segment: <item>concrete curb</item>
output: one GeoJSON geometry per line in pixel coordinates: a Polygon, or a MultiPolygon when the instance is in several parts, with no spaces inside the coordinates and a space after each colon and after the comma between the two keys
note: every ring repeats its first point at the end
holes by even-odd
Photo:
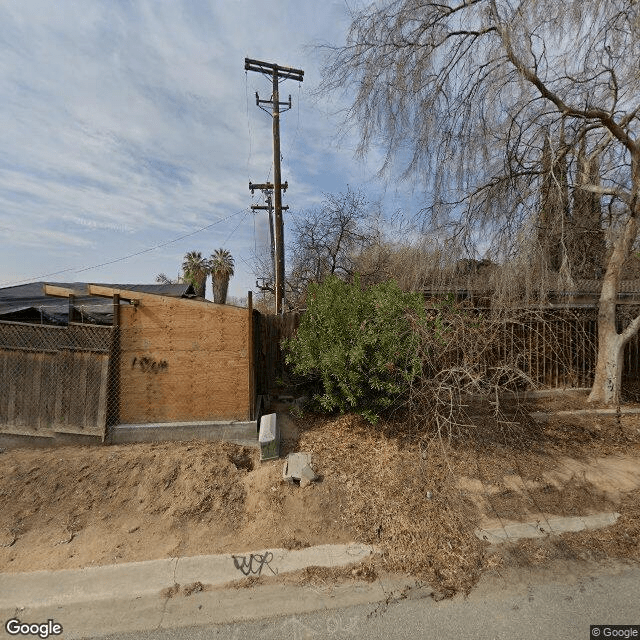
{"type": "Polygon", "coordinates": [[[283,574],[311,566],[334,567],[343,566],[363,560],[375,552],[374,547],[354,543],[339,545],[322,545],[299,550],[269,549],[255,552],[165,559],[86,568],[78,570],[38,571],[23,573],[0,573],[0,609],[7,609],[17,607],[40,607],[56,605],[93,602],[111,599],[116,595],[120,599],[133,599],[141,596],[157,594],[162,590],[177,583],[182,585],[200,582],[204,585],[218,586],[249,576],[283,574]]]}
{"type": "Polygon", "coordinates": [[[186,441],[195,440],[224,441],[246,446],[259,447],[256,421],[205,421],[203,422],[182,422],[138,424],[119,424],[110,428],[107,440],[111,444],[148,443],[171,441],[186,441]]]}
{"type": "Polygon", "coordinates": [[[517,523],[508,523],[503,526],[491,527],[475,530],[476,537],[494,544],[509,540],[513,541],[524,538],[537,538],[569,532],[578,532],[586,529],[591,530],[603,528],[615,524],[620,516],[620,513],[602,513],[594,515],[575,517],[543,517],[535,522],[517,523]]]}

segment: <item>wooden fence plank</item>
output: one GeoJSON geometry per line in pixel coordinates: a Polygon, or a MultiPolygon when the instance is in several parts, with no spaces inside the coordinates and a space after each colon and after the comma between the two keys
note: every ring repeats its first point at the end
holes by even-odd
{"type": "Polygon", "coordinates": [[[41,407],[43,380],[43,360],[44,354],[40,353],[35,353],[31,355],[32,371],[32,390],[27,409],[25,413],[26,424],[31,427],[37,432],[43,429],[44,426],[41,420],[41,407]]]}
{"type": "Polygon", "coordinates": [[[98,400],[96,408],[95,427],[96,431],[100,431],[104,440],[107,416],[109,380],[109,357],[103,357],[100,360],[100,372],[99,383],[98,400]]]}
{"type": "Polygon", "coordinates": [[[16,352],[12,351],[8,355],[9,381],[8,379],[9,386],[7,420],[7,426],[10,428],[16,426],[15,415],[16,417],[17,389],[17,381],[16,379],[20,374],[16,367],[17,359],[16,352]]]}
{"type": "Polygon", "coordinates": [[[52,425],[53,430],[63,426],[63,418],[64,414],[63,410],[64,404],[65,385],[59,382],[64,373],[65,368],[64,363],[64,353],[57,353],[56,355],[55,364],[52,372],[55,377],[56,383],[51,385],[52,391],[55,397],[52,425]]]}
{"type": "Polygon", "coordinates": [[[90,433],[104,437],[107,394],[106,387],[108,365],[113,333],[110,327],[87,325],[74,325],[59,327],[0,322],[0,432],[52,437],[54,430],[72,433],[90,433]],[[101,402],[102,423],[98,415],[101,402]]]}
{"type": "Polygon", "coordinates": [[[8,362],[9,354],[5,351],[0,351],[0,425],[5,424],[8,419],[8,403],[9,373],[8,362]]]}
{"type": "MultiPolygon", "coordinates": [[[[56,387],[50,384],[44,384],[44,392],[42,395],[41,410],[40,414],[42,427],[40,431],[45,433],[49,436],[53,436],[53,425],[55,417],[56,387]]],[[[56,354],[52,353],[44,353],[43,374],[44,381],[52,380],[56,379],[57,371],[56,354]]]]}
{"type": "Polygon", "coordinates": [[[82,420],[83,428],[88,431],[92,430],[97,425],[97,407],[99,400],[98,396],[100,388],[100,376],[97,363],[92,357],[86,362],[86,388],[85,401],[82,420]]]}

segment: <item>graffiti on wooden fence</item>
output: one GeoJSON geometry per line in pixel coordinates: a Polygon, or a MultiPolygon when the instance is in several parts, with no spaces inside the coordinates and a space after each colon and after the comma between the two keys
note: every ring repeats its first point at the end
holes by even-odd
{"type": "Polygon", "coordinates": [[[131,367],[133,369],[137,367],[144,372],[157,374],[158,372],[165,371],[168,367],[168,362],[165,360],[158,361],[148,357],[140,357],[134,356],[131,367]]]}

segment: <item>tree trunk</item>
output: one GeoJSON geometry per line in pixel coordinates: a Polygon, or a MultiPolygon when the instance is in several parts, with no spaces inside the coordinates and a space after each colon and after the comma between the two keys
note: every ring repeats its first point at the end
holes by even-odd
{"type": "Polygon", "coordinates": [[[212,278],[213,292],[214,302],[218,304],[226,304],[227,295],[229,282],[229,276],[223,277],[219,276],[215,276],[212,278]]]}
{"type": "Polygon", "coordinates": [[[598,350],[594,382],[589,398],[589,402],[600,402],[616,406],[620,404],[624,347],[637,331],[640,324],[640,317],[634,319],[622,333],[618,335],[616,323],[616,306],[623,265],[637,236],[637,219],[632,215],[627,220],[614,245],[604,278],[599,304],[598,319],[598,350]]]}
{"type": "Polygon", "coordinates": [[[603,336],[599,329],[598,354],[594,382],[589,398],[589,402],[599,402],[610,405],[619,406],[621,397],[621,388],[623,364],[623,356],[625,343],[617,333],[610,335],[606,330],[607,336],[603,336]]]}
{"type": "Polygon", "coordinates": [[[194,284],[194,287],[196,296],[204,298],[206,289],[207,273],[204,273],[204,275],[198,277],[194,284]]]}

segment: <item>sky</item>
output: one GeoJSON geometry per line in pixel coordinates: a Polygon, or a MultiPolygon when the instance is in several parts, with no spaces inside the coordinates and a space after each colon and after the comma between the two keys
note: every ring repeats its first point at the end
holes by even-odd
{"type": "Polygon", "coordinates": [[[159,273],[176,278],[185,252],[196,250],[207,256],[220,247],[230,250],[237,266],[229,288],[229,296],[244,297],[249,289],[256,291],[253,256],[268,244],[268,213],[250,211],[250,204],[264,204],[260,191],[251,196],[247,183],[273,181],[271,117],[255,105],[255,92],[269,100],[272,80],[261,74],[243,70],[246,57],[305,70],[302,84],[288,79],[280,84],[281,101],[292,97],[293,108],[281,117],[282,179],[290,184],[282,202],[291,208],[285,214],[285,239],[293,217],[321,203],[324,193],[340,193],[349,187],[362,189],[372,201],[382,199],[387,212],[413,206],[406,186],[392,192],[374,177],[381,161],[375,151],[364,161],[355,160],[355,133],[339,133],[344,98],[313,93],[319,82],[322,56],[316,44],[344,44],[354,0],[219,1],[211,0],[7,0],[0,5],[0,191],[0,287],[34,281],[132,283],[151,283],[159,273]]]}

